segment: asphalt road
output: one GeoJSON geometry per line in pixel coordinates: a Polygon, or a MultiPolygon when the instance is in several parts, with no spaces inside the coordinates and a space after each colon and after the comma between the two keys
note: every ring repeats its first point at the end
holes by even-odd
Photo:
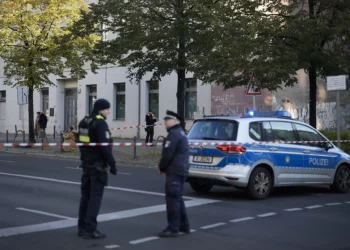
{"type": "Polygon", "coordinates": [[[262,249],[285,249],[350,250],[350,242],[348,236],[350,232],[350,194],[335,194],[329,191],[327,187],[307,188],[291,188],[275,190],[269,199],[261,201],[251,201],[243,191],[227,188],[217,188],[207,195],[197,195],[186,185],[186,201],[193,234],[171,239],[160,239],[155,235],[166,226],[166,221],[163,190],[164,178],[154,169],[135,167],[120,167],[118,177],[110,176],[109,186],[106,190],[99,218],[99,229],[107,234],[107,238],[102,240],[84,240],[76,237],[76,221],[80,192],[79,188],[80,172],[75,161],[39,158],[7,154],[1,153],[0,158],[0,250],[42,250],[117,249],[168,250],[189,249],[193,250],[220,249],[245,249],[249,250],[262,249]]]}

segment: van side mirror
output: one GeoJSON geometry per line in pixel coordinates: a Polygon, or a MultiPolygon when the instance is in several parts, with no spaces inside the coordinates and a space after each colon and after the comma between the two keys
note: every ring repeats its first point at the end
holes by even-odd
{"type": "Polygon", "coordinates": [[[327,151],[332,148],[333,148],[332,144],[331,144],[327,141],[323,142],[322,143],[322,148],[323,148],[327,151]]]}

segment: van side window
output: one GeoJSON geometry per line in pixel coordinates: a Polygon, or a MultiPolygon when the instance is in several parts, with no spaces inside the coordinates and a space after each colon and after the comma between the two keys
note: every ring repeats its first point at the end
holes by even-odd
{"type": "Polygon", "coordinates": [[[296,129],[299,135],[299,137],[301,141],[306,141],[302,144],[305,145],[316,147],[322,147],[322,145],[321,141],[326,141],[322,136],[312,129],[306,126],[299,124],[295,124],[296,129]]]}
{"type": "Polygon", "coordinates": [[[286,122],[282,122],[272,121],[270,122],[273,133],[274,139],[280,141],[287,142],[296,141],[297,139],[293,128],[292,123],[286,122]]]}
{"type": "Polygon", "coordinates": [[[249,134],[250,138],[251,138],[256,141],[262,141],[263,139],[262,133],[261,124],[260,122],[252,122],[251,124],[250,122],[249,129],[249,134]]]}
{"type": "Polygon", "coordinates": [[[272,128],[270,122],[263,122],[263,129],[265,136],[266,141],[273,142],[271,141],[275,141],[277,140],[273,133],[272,128]]]}

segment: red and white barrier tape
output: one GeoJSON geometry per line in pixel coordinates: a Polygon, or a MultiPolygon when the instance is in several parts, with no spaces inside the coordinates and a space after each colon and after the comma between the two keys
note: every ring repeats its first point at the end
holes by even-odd
{"type": "MultiPolygon", "coordinates": [[[[142,146],[146,146],[157,145],[161,147],[162,143],[153,144],[151,143],[0,143],[0,147],[50,147],[65,146],[63,147],[70,146],[87,146],[91,147],[100,146],[115,146],[119,147],[142,146]]],[[[323,141],[290,141],[284,142],[280,141],[278,142],[248,142],[244,143],[240,142],[205,142],[189,143],[190,146],[206,146],[237,145],[253,145],[276,144],[297,144],[316,143],[325,142],[323,141]]],[[[339,142],[344,143],[349,143],[350,140],[340,140],[339,142]]],[[[329,141],[332,142],[337,142],[339,141],[329,141]]]]}
{"type": "Polygon", "coordinates": [[[164,124],[156,124],[152,125],[148,125],[134,126],[129,126],[117,128],[110,128],[111,131],[116,130],[123,130],[136,128],[140,128],[153,127],[162,125],[164,124]]]}

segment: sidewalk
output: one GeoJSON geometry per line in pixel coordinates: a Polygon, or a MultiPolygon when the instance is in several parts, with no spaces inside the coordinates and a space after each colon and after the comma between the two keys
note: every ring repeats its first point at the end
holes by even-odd
{"type": "MultiPolygon", "coordinates": [[[[136,146],[136,159],[134,159],[134,154],[135,146],[123,146],[117,147],[116,145],[113,149],[113,153],[118,165],[134,166],[153,167],[157,166],[159,162],[161,154],[161,146],[148,147],[144,146],[136,146]]],[[[2,147],[4,148],[0,148],[0,152],[4,152],[16,154],[21,154],[29,156],[39,156],[53,158],[66,159],[70,159],[79,161],[80,157],[79,149],[77,152],[61,152],[61,147],[44,147],[43,149],[40,147],[34,147],[30,148],[22,147],[12,147],[6,148],[2,147]]],[[[130,139],[113,139],[113,142],[118,143],[133,143],[134,141],[130,139]]],[[[48,139],[50,143],[60,143],[60,138],[53,139],[52,136],[48,139]]],[[[6,138],[1,133],[0,138],[0,143],[6,142],[6,138]]],[[[12,143],[15,135],[9,135],[9,142],[12,143]]],[[[22,138],[17,138],[15,143],[22,143],[22,138]]],[[[136,142],[144,142],[143,140],[139,140],[136,142]]],[[[41,139],[36,142],[40,143],[41,139]]],[[[43,142],[46,143],[46,140],[43,142]]]]}

